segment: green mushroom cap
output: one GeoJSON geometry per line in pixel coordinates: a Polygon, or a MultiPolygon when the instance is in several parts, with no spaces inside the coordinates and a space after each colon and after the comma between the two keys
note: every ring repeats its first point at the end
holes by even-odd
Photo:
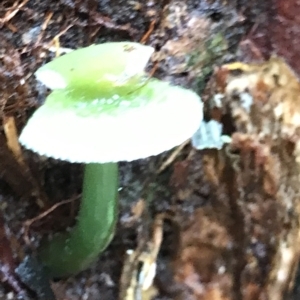
{"type": "Polygon", "coordinates": [[[93,45],[73,51],[50,62],[38,69],[35,74],[37,79],[53,90],[58,89],[82,89],[91,93],[91,90],[104,96],[111,96],[116,93],[121,93],[126,92],[126,87],[137,87],[144,83],[143,76],[145,67],[154,51],[152,47],[143,45],[138,43],[124,42],[110,42],[97,45],[93,45]]]}
{"type": "Polygon", "coordinates": [[[194,92],[156,79],[146,79],[144,69],[147,62],[153,52],[153,48],[135,43],[123,42],[119,43],[110,43],[87,47],[67,54],[42,67],[36,72],[37,78],[54,90],[47,98],[45,102],[33,115],[24,129],[20,137],[20,142],[26,147],[40,154],[72,162],[97,163],[124,161],[130,161],[158,154],[180,144],[192,136],[199,127],[203,116],[201,99],[194,92]]]}

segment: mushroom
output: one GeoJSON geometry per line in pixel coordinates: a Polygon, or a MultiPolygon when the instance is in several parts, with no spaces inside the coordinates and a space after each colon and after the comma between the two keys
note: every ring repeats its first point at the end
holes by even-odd
{"type": "Polygon", "coordinates": [[[32,116],[20,135],[20,141],[25,147],[45,156],[67,161],[85,163],[84,179],[81,204],[75,227],[70,232],[59,234],[46,244],[41,246],[40,253],[41,260],[48,269],[52,277],[62,277],[74,274],[88,267],[106,247],[112,239],[116,224],[118,209],[118,162],[135,160],[159,154],[180,144],[191,137],[197,131],[202,119],[202,102],[194,92],[156,79],[148,79],[144,69],[153,51],[152,47],[130,42],[116,42],[91,46],[74,51],[56,59],[37,70],[36,77],[53,90],[44,103],[32,116]]]}

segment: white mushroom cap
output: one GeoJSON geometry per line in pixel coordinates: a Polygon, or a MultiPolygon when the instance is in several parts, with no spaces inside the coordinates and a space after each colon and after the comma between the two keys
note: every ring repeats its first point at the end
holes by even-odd
{"type": "Polygon", "coordinates": [[[96,113],[90,113],[90,109],[81,113],[78,107],[72,108],[54,104],[60,97],[64,102],[67,97],[71,104],[72,93],[64,90],[56,90],[49,95],[44,105],[37,110],[28,122],[20,137],[20,142],[26,147],[42,155],[72,162],[95,163],[101,163],[123,161],[130,161],[155,155],[175,147],[191,137],[199,127],[202,119],[202,103],[200,99],[194,92],[156,80],[150,80],[145,86],[132,94],[134,101],[130,102],[117,95],[111,99],[100,99],[92,101],[89,105],[100,105],[111,104],[114,110],[96,109],[96,113]]]}

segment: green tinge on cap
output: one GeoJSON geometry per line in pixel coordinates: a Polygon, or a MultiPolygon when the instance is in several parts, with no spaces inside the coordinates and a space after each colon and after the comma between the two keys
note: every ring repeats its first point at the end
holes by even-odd
{"type": "Polygon", "coordinates": [[[202,103],[200,99],[194,92],[154,79],[146,79],[144,69],[153,51],[152,47],[130,42],[106,43],[77,50],[56,59],[42,67],[36,73],[37,78],[54,90],[47,98],[45,104],[36,111],[24,129],[20,137],[20,142],[26,147],[43,155],[73,162],[97,163],[114,162],[124,160],[129,161],[154,155],[170,149],[183,142],[194,134],[200,125],[202,118],[202,103]]]}
{"type": "Polygon", "coordinates": [[[111,93],[116,93],[116,89],[129,83],[132,85],[136,79],[138,85],[140,82],[140,77],[144,72],[145,67],[151,56],[154,50],[152,47],[132,42],[111,42],[103,44],[93,45],[85,48],[79,49],[57,58],[38,69],[35,74],[37,78],[48,87],[52,89],[76,88],[93,89],[101,90],[103,94],[111,95],[111,93]]]}
{"type": "Polygon", "coordinates": [[[141,88],[129,94],[121,95],[115,95],[111,98],[86,99],[89,101],[82,101],[75,91],[61,90],[56,90],[49,95],[45,104],[36,111],[21,134],[20,141],[24,146],[43,155],[73,162],[82,162],[86,163],[97,162],[101,163],[123,161],[129,161],[155,155],[179,145],[194,134],[200,125],[202,118],[202,103],[199,97],[193,92],[179,87],[173,86],[161,81],[151,79],[141,88]]]}

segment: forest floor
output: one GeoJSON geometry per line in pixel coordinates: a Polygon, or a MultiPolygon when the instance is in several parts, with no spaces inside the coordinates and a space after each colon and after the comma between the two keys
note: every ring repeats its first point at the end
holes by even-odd
{"type": "MultiPolygon", "coordinates": [[[[266,21],[268,17],[266,5],[256,1],[249,5],[246,1],[189,0],[183,1],[150,0],[142,2],[123,0],[60,0],[54,1],[8,0],[0,2],[0,114],[2,122],[0,134],[0,204],[2,215],[0,225],[0,277],[3,283],[0,287],[0,299],[131,300],[143,299],[168,300],[270,299],[275,258],[283,229],[298,228],[290,219],[284,223],[278,211],[286,209],[281,199],[270,187],[275,170],[283,173],[284,188],[290,187],[296,195],[297,189],[290,181],[298,174],[293,160],[287,161],[274,150],[278,168],[256,167],[253,161],[257,162],[260,148],[252,145],[251,149],[235,144],[240,151],[233,154],[243,156],[239,171],[224,149],[195,150],[189,142],[174,150],[154,157],[129,163],[120,162],[120,209],[118,226],[113,241],[97,261],[87,270],[67,279],[48,281],[34,255],[41,239],[74,224],[79,205],[82,180],[82,166],[43,157],[24,149],[18,158],[7,141],[13,140],[21,131],[31,114],[43,103],[47,90],[32,76],[40,66],[54,58],[59,47],[75,49],[97,43],[112,41],[137,41],[153,46],[157,50],[148,67],[153,76],[192,89],[201,95],[206,105],[205,117],[209,119],[215,116],[208,106],[210,95],[218,92],[210,78],[218,66],[238,60],[261,61],[272,52],[258,37],[256,47],[250,42],[249,33],[254,39],[258,16],[266,21]],[[140,288],[143,282],[134,283],[137,274],[153,255],[157,265],[155,280],[146,291],[140,288]],[[128,250],[134,250],[135,258],[132,262],[128,250]],[[154,193],[148,189],[154,186],[154,193]]],[[[230,135],[239,128],[228,114],[220,120],[224,123],[224,134],[230,135]]],[[[296,271],[289,270],[289,277],[277,291],[280,296],[288,291],[296,271]]],[[[298,255],[295,254],[294,265],[298,265],[298,255]]],[[[297,289],[293,295],[297,300],[297,289]]]]}

